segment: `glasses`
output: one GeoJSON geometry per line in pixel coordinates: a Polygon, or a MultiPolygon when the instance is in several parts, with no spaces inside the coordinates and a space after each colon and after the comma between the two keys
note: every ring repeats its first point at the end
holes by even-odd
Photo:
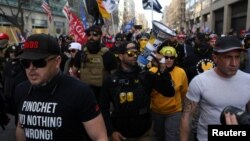
{"type": "Polygon", "coordinates": [[[123,41],[123,38],[116,38],[116,41],[123,41]]]}
{"type": "Polygon", "coordinates": [[[139,52],[137,51],[127,51],[126,54],[130,57],[137,57],[139,54],[139,52]]]}
{"type": "Polygon", "coordinates": [[[145,42],[149,40],[147,39],[140,39],[140,41],[145,41],[145,42]]]}
{"type": "Polygon", "coordinates": [[[74,49],[71,50],[69,50],[69,52],[74,53],[77,51],[74,49]]]}
{"type": "Polygon", "coordinates": [[[9,53],[15,53],[15,51],[11,51],[13,50],[9,51],[9,53]]]}
{"type": "Polygon", "coordinates": [[[55,59],[57,56],[53,57],[46,59],[31,60],[26,59],[22,59],[21,62],[21,63],[25,69],[29,68],[31,63],[32,63],[33,66],[37,68],[42,68],[46,67],[48,62],[51,60],[55,59]]]}
{"type": "Polygon", "coordinates": [[[99,36],[99,34],[95,32],[90,32],[92,33],[87,33],[87,36],[91,36],[91,35],[95,37],[99,36]]]}
{"type": "Polygon", "coordinates": [[[176,58],[173,56],[165,56],[165,59],[169,59],[174,60],[176,58]]]}

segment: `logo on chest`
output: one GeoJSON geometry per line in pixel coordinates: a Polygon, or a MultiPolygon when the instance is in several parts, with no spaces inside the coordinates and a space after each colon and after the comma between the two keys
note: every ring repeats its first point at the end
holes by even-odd
{"type": "Polygon", "coordinates": [[[20,124],[24,127],[25,135],[27,138],[39,140],[53,140],[53,130],[61,127],[62,125],[62,117],[58,116],[56,116],[56,111],[58,104],[59,103],[50,102],[46,102],[28,101],[24,101],[21,108],[21,112],[19,115],[19,120],[20,124]]]}

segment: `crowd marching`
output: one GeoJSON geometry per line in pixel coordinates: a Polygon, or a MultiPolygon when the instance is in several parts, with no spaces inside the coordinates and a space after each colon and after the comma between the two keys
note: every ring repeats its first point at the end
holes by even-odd
{"type": "Polygon", "coordinates": [[[229,105],[237,107],[245,111],[250,111],[250,31],[231,32],[227,34],[205,33],[199,31],[187,33],[181,31],[172,33],[162,32],[165,36],[161,39],[154,30],[148,31],[141,29],[133,28],[127,33],[120,32],[115,35],[104,35],[101,27],[94,25],[85,30],[87,38],[86,44],[82,44],[75,41],[72,35],[61,35],[57,38],[47,34],[32,34],[24,42],[17,44],[10,44],[8,35],[0,32],[0,124],[3,131],[9,122],[8,114],[15,116],[16,134],[17,141],[51,140],[64,141],[79,141],[83,140],[106,141],[198,141],[207,141],[207,125],[216,124],[221,125],[221,115],[224,108],[229,105]],[[151,52],[145,57],[146,50],[151,52]],[[149,46],[153,46],[155,50],[150,50],[149,46]]]}

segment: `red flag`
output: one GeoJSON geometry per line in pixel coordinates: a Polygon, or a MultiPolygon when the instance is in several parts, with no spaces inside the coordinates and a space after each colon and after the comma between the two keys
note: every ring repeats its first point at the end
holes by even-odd
{"type": "Polygon", "coordinates": [[[52,13],[50,7],[47,2],[48,1],[44,0],[42,2],[41,8],[42,6],[43,10],[47,13],[50,23],[52,20],[52,13]]]}
{"type": "Polygon", "coordinates": [[[73,35],[74,36],[74,40],[77,42],[81,43],[82,45],[86,44],[87,40],[87,38],[84,27],[83,23],[79,19],[73,12],[70,12],[70,16],[69,20],[70,18],[69,25],[69,35],[73,35]]]}
{"type": "Polygon", "coordinates": [[[67,2],[63,8],[63,12],[66,17],[69,21],[69,35],[72,35],[73,36],[75,41],[81,43],[82,45],[86,44],[87,40],[87,36],[86,35],[84,26],[81,20],[71,11],[69,6],[67,2]]]}

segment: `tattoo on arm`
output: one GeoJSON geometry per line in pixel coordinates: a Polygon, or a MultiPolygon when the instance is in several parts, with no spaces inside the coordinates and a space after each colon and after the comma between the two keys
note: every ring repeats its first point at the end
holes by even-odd
{"type": "Polygon", "coordinates": [[[183,110],[184,114],[186,112],[192,112],[196,109],[197,103],[188,99],[189,98],[185,98],[184,101],[184,105],[183,110]]]}

